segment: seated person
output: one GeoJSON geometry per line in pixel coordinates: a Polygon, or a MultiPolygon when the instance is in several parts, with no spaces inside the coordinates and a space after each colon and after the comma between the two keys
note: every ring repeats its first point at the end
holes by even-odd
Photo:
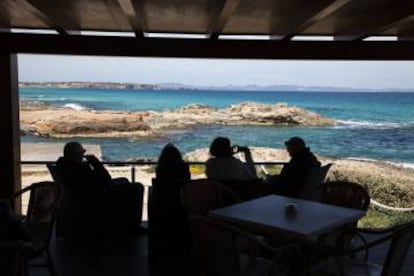
{"type": "Polygon", "coordinates": [[[257,177],[255,168],[250,151],[248,147],[238,147],[236,146],[232,147],[229,139],[225,137],[216,137],[213,141],[210,147],[210,152],[211,158],[206,161],[206,172],[207,178],[215,180],[233,180],[256,179],[257,177]],[[239,152],[243,152],[246,160],[245,163],[232,155],[239,152]]]}
{"type": "Polygon", "coordinates": [[[83,236],[83,232],[87,232],[93,237],[98,237],[103,234],[103,229],[110,232],[112,227],[119,231],[136,229],[141,221],[142,211],[143,186],[139,183],[132,184],[125,178],[119,178],[113,179],[102,163],[93,155],[85,155],[86,151],[79,142],[68,142],[64,148],[64,155],[57,160],[56,165],[56,169],[60,175],[59,179],[64,189],[64,193],[60,221],[62,222],[63,236],[67,234],[76,237],[83,236]],[[101,224],[105,222],[105,227],[101,224]]]}
{"type": "Polygon", "coordinates": [[[163,148],[159,157],[155,173],[156,177],[153,179],[150,199],[148,207],[149,229],[149,257],[151,274],[160,275],[164,275],[163,270],[168,267],[168,274],[172,274],[184,275],[184,270],[188,267],[184,264],[190,258],[191,246],[191,233],[187,224],[186,215],[181,199],[180,194],[181,189],[191,178],[188,164],[183,160],[180,151],[173,144],[169,143],[163,148]]]}
{"type": "Polygon", "coordinates": [[[183,161],[181,154],[177,148],[173,144],[169,143],[163,149],[159,157],[158,164],[156,171],[156,180],[166,180],[177,179],[190,180],[190,173],[188,164],[183,161]]]}
{"type": "Polygon", "coordinates": [[[284,143],[291,158],[289,163],[285,164],[281,171],[280,175],[270,176],[268,180],[271,192],[281,195],[293,197],[297,197],[300,193],[304,185],[310,170],[315,167],[320,167],[321,164],[306,145],[303,139],[299,137],[292,137],[284,143]]]}

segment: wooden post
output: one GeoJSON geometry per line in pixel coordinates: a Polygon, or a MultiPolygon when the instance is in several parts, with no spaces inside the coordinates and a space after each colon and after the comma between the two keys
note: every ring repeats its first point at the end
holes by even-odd
{"type": "Polygon", "coordinates": [[[0,133],[1,137],[0,164],[0,198],[6,198],[13,194],[16,191],[21,188],[20,146],[19,111],[18,79],[17,58],[17,54],[4,52],[0,52],[0,133]]]}

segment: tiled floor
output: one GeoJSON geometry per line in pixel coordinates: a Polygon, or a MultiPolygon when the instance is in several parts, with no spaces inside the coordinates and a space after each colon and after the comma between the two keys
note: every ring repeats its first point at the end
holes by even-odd
{"type": "MultiPolygon", "coordinates": [[[[89,244],[72,245],[65,242],[53,239],[51,246],[51,252],[52,252],[58,276],[82,276],[86,275],[109,276],[145,276],[149,275],[148,255],[148,238],[147,234],[143,234],[135,238],[119,241],[114,241],[103,244],[89,244]]],[[[402,271],[401,275],[408,276],[414,275],[414,242],[411,247],[402,271]]],[[[376,263],[381,263],[385,256],[388,244],[377,246],[374,250],[370,251],[370,261],[376,263]]],[[[43,276],[48,275],[47,271],[43,269],[32,269],[29,276],[43,276]]]]}

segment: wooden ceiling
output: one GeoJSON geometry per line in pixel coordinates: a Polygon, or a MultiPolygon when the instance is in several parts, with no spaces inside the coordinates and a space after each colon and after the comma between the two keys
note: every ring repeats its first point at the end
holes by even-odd
{"type": "Polygon", "coordinates": [[[361,40],[370,36],[396,36],[400,40],[414,40],[414,0],[408,0],[0,0],[0,28],[2,32],[8,32],[12,29],[40,29],[55,30],[62,35],[76,35],[83,31],[122,32],[131,32],[137,37],[144,37],[151,33],[201,34],[211,39],[216,39],[221,35],[269,35],[272,40],[285,41],[299,35],[314,36],[332,36],[335,40],[348,41],[361,40]]]}
{"type": "Polygon", "coordinates": [[[68,54],[85,55],[209,58],[281,59],[370,60],[414,60],[414,0],[0,0],[0,53],[68,54]],[[369,37],[381,37],[382,41],[364,39],[369,37]],[[159,38],[160,33],[168,38],[159,38]]]}

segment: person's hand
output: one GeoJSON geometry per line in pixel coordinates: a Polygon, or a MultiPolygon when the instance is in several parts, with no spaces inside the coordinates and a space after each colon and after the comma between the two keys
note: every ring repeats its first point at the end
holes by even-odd
{"type": "Polygon", "coordinates": [[[89,164],[90,163],[92,165],[99,164],[100,162],[96,156],[94,155],[85,155],[85,157],[89,164]]]}
{"type": "Polygon", "coordinates": [[[239,146],[238,149],[239,152],[244,152],[245,153],[250,152],[250,149],[247,147],[245,147],[239,146]]]}

